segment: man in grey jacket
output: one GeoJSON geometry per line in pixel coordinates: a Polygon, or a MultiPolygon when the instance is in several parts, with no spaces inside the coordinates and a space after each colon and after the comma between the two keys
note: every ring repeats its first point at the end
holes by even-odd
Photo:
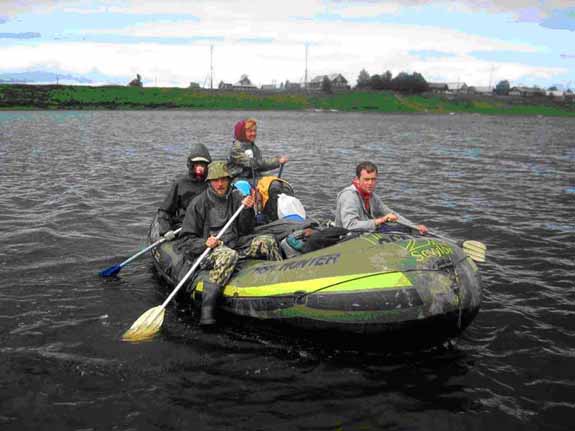
{"type": "MultiPolygon", "coordinates": [[[[349,230],[355,231],[374,232],[381,228],[385,223],[397,221],[400,217],[384,204],[380,197],[375,193],[378,171],[376,165],[368,161],[364,161],[357,165],[356,170],[356,177],[353,179],[352,184],[344,189],[338,194],[336,208],[336,218],[335,223],[337,227],[342,227],[349,230]]],[[[427,228],[423,225],[416,225],[421,234],[427,233],[427,228]]]]}

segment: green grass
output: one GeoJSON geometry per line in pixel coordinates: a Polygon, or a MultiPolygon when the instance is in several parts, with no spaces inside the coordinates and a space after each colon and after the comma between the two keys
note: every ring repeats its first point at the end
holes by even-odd
{"type": "Polygon", "coordinates": [[[182,109],[225,110],[298,110],[321,109],[326,110],[398,113],[447,113],[451,112],[476,113],[495,115],[522,115],[575,116],[575,104],[568,107],[550,104],[534,105],[527,100],[519,104],[508,104],[498,99],[493,100],[462,98],[451,100],[437,96],[413,96],[401,95],[386,91],[379,92],[353,91],[330,94],[313,93],[309,94],[297,93],[248,93],[232,91],[216,91],[176,88],[145,88],[114,86],[97,87],[75,86],[60,86],[6,85],[0,84],[0,109],[167,109],[178,108],[182,109]]]}
{"type": "Polygon", "coordinates": [[[84,107],[89,106],[149,108],[179,108],[202,109],[306,109],[306,100],[302,97],[281,95],[264,97],[246,93],[228,92],[215,92],[201,91],[177,88],[144,88],[116,87],[69,87],[62,89],[58,89],[52,92],[51,101],[66,106],[73,106],[84,107]]]}

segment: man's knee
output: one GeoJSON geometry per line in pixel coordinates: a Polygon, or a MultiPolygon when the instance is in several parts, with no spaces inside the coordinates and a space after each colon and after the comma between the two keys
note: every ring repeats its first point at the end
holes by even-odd
{"type": "Polygon", "coordinates": [[[213,252],[213,256],[214,266],[235,266],[238,260],[239,256],[237,251],[225,246],[221,246],[216,248],[213,252]]]}
{"type": "Polygon", "coordinates": [[[249,255],[253,257],[265,257],[272,260],[281,260],[281,256],[279,250],[277,242],[272,235],[260,235],[253,240],[250,246],[249,255]]]}

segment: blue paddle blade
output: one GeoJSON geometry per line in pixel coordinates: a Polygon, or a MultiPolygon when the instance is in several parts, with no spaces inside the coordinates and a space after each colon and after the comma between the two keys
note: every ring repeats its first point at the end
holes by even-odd
{"type": "Polygon", "coordinates": [[[251,187],[248,181],[244,180],[239,180],[234,183],[234,187],[239,190],[242,194],[242,195],[247,196],[251,193],[251,187]]]}
{"type": "Polygon", "coordinates": [[[122,268],[121,264],[116,264],[99,272],[99,275],[103,277],[111,277],[117,274],[122,268]]]}

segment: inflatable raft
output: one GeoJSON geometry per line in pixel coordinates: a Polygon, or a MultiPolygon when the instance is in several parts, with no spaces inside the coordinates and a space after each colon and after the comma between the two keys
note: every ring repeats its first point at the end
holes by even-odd
{"type": "MultiPolygon", "coordinates": [[[[343,240],[334,245],[282,261],[242,260],[225,288],[218,309],[218,319],[223,315],[240,317],[244,321],[260,322],[262,325],[294,329],[298,331],[321,333],[323,338],[339,340],[346,336],[356,340],[386,340],[390,337],[416,345],[436,344],[458,336],[471,322],[479,310],[481,299],[480,279],[476,265],[458,246],[432,237],[400,232],[364,234],[343,240]]],[[[176,240],[157,247],[152,254],[154,265],[159,276],[171,287],[175,286],[193,262],[186,262],[176,240]]],[[[200,305],[203,285],[201,272],[179,296],[200,305]]],[[[153,242],[159,239],[158,226],[155,220],[150,227],[149,240],[153,242]]]]}

